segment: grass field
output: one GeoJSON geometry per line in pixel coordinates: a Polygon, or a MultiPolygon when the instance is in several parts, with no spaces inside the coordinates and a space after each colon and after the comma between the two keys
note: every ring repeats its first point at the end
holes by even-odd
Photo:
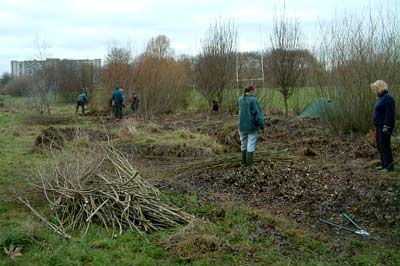
{"type": "MultiPolygon", "coordinates": [[[[260,103],[263,108],[271,111],[272,112],[277,112],[284,113],[284,104],[283,97],[277,90],[270,88],[256,88],[256,97],[260,103]]],[[[290,97],[288,101],[289,112],[293,114],[297,114],[301,113],[305,106],[313,100],[319,96],[318,90],[314,88],[310,87],[295,89],[294,92],[290,97]]],[[[191,91],[189,99],[189,105],[188,110],[194,112],[199,111],[203,111],[207,110],[208,105],[206,100],[199,92],[195,91],[191,91]]],[[[223,105],[225,109],[230,110],[237,112],[238,110],[238,97],[241,95],[242,91],[234,90],[225,94],[223,105]]]]}
{"type": "MultiPolygon", "coordinates": [[[[265,210],[251,208],[247,205],[235,202],[205,202],[196,194],[165,191],[165,195],[168,200],[204,221],[209,221],[204,225],[198,224],[186,235],[182,236],[181,246],[170,246],[175,236],[182,234],[181,230],[156,232],[143,235],[133,232],[126,232],[120,236],[112,236],[112,231],[96,226],[92,227],[86,236],[81,239],[79,230],[72,232],[75,240],[66,240],[51,232],[20,203],[16,199],[16,194],[23,195],[30,192],[27,177],[32,175],[32,169],[45,161],[46,157],[43,153],[35,151],[33,144],[35,139],[43,129],[49,126],[29,123],[29,119],[33,114],[23,98],[2,97],[5,106],[0,109],[0,241],[0,265],[66,265],[130,265],[283,265],[325,266],[334,265],[356,265],[360,266],[379,265],[400,265],[400,248],[356,237],[339,240],[296,226],[283,217],[275,217],[265,210]],[[13,247],[22,247],[21,254],[12,259],[3,252],[3,248],[13,247]],[[203,241],[211,246],[202,251],[194,240],[203,241]]],[[[201,145],[208,140],[197,135],[189,136],[183,132],[158,137],[159,131],[148,130],[138,134],[138,143],[143,142],[143,134],[155,136],[146,138],[153,142],[178,142],[179,136],[188,140],[193,139],[196,145],[201,145]]],[[[60,104],[53,108],[54,115],[74,115],[74,106],[60,104]]],[[[96,127],[96,123],[84,117],[80,117],[67,125],[70,127],[77,126],[96,127]]],[[[304,106],[313,93],[303,92],[298,95],[299,106],[304,106]]],[[[269,104],[275,108],[281,106],[280,98],[274,96],[269,104]]],[[[43,202],[37,202],[35,206],[46,213],[47,209],[43,206],[43,202]]],[[[292,98],[291,107],[296,105],[296,98],[292,98]]]]}

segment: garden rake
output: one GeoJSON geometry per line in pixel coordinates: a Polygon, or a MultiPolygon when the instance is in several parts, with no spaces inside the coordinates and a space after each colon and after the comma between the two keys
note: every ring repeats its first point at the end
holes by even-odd
{"type": "Polygon", "coordinates": [[[337,227],[344,230],[354,233],[358,235],[365,236],[370,236],[370,234],[353,220],[348,214],[344,213],[340,214],[346,219],[352,223],[357,229],[355,229],[341,225],[325,220],[321,219],[320,221],[330,225],[333,226],[337,227]]]}

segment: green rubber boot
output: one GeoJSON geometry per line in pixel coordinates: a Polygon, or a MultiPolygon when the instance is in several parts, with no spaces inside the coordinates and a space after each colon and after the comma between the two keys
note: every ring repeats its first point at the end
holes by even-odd
{"type": "Polygon", "coordinates": [[[246,166],[251,166],[253,162],[253,152],[247,152],[246,155],[246,166]]]}
{"type": "Polygon", "coordinates": [[[241,163],[242,165],[246,165],[246,157],[247,151],[242,151],[242,158],[241,163]]]}

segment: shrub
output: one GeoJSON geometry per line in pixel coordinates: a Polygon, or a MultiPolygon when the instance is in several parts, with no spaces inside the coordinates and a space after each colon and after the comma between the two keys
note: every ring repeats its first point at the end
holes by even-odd
{"type": "Polygon", "coordinates": [[[94,114],[100,114],[98,115],[104,114],[102,115],[107,114],[111,112],[110,101],[111,97],[111,93],[106,89],[102,87],[97,87],[93,92],[93,96],[89,101],[88,106],[89,112],[93,113],[94,114]]]}
{"type": "Polygon", "coordinates": [[[140,58],[138,59],[138,63],[135,69],[136,83],[137,90],[141,98],[139,110],[142,113],[147,117],[151,117],[153,114],[160,113],[174,113],[177,111],[181,104],[186,102],[185,98],[189,89],[187,84],[188,74],[186,62],[177,61],[172,58],[160,58],[152,55],[145,54],[140,58]]]}
{"type": "Polygon", "coordinates": [[[328,115],[329,120],[334,127],[346,131],[356,131],[367,132],[372,126],[371,117],[375,99],[370,90],[370,84],[379,79],[384,80],[393,88],[400,83],[400,43],[400,34],[398,30],[398,21],[395,16],[389,14],[386,16],[381,13],[375,14],[371,12],[368,19],[353,17],[344,17],[340,20],[334,22],[324,35],[319,46],[320,61],[324,67],[319,69],[316,73],[317,80],[322,96],[332,98],[336,103],[335,112],[328,115]]]}
{"type": "Polygon", "coordinates": [[[2,89],[2,93],[7,95],[16,96],[27,96],[30,88],[32,87],[32,79],[29,77],[18,77],[10,80],[6,83],[2,89]]]}

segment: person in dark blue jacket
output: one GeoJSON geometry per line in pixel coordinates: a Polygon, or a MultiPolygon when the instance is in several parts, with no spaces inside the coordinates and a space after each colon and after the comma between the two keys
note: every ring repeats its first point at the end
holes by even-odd
{"type": "Polygon", "coordinates": [[[138,111],[140,100],[139,96],[135,93],[134,93],[131,98],[131,108],[133,113],[137,113],[138,111]]]}
{"type": "Polygon", "coordinates": [[[394,163],[392,154],[391,143],[391,136],[393,132],[395,125],[395,102],[394,98],[388,91],[388,85],[383,80],[378,80],[370,85],[372,90],[374,94],[378,97],[374,108],[373,117],[373,121],[376,131],[376,146],[380,154],[380,160],[381,164],[376,169],[383,172],[394,171],[394,163]]]}
{"type": "Polygon", "coordinates": [[[265,126],[264,118],[263,113],[257,100],[254,95],[255,93],[255,89],[253,85],[249,85],[244,89],[244,93],[239,99],[239,115],[238,128],[241,142],[242,162],[244,165],[249,166],[252,164],[253,159],[253,155],[258,137],[258,133],[259,129],[264,130],[265,126]]]}
{"type": "Polygon", "coordinates": [[[123,91],[122,88],[118,88],[118,87],[113,91],[111,101],[112,99],[112,105],[115,113],[115,117],[121,119],[122,119],[122,109],[124,105],[124,103],[123,105],[124,100],[122,92],[123,91]]]}
{"type": "Polygon", "coordinates": [[[85,106],[87,103],[88,102],[86,94],[83,91],[80,95],[79,93],[77,100],[76,112],[77,114],[80,106],[82,107],[82,114],[86,113],[85,112],[85,106]]]}

